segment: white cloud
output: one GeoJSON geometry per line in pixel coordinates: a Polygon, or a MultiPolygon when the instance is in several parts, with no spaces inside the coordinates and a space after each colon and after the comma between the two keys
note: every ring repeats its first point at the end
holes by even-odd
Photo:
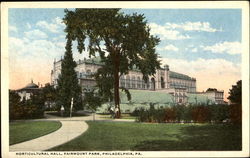
{"type": "Polygon", "coordinates": [[[204,59],[200,58],[196,60],[192,61],[181,59],[161,58],[162,62],[163,65],[168,64],[171,72],[172,71],[173,71],[189,75],[190,77],[194,77],[196,78],[197,86],[197,90],[200,91],[205,90],[208,88],[215,88],[220,89],[225,91],[224,95],[228,96],[228,91],[231,87],[237,81],[241,79],[241,65],[228,61],[224,59],[204,59]]]}
{"type": "Polygon", "coordinates": [[[31,29],[31,25],[32,24],[28,23],[26,25],[28,29],[31,29]]]}
{"type": "Polygon", "coordinates": [[[53,22],[63,27],[66,25],[63,23],[61,18],[60,17],[56,17],[56,18],[52,20],[53,22]]]}
{"type": "Polygon", "coordinates": [[[238,65],[224,59],[206,59],[200,58],[196,60],[190,61],[182,59],[181,59],[162,58],[161,57],[162,63],[162,64],[166,64],[170,65],[170,70],[172,66],[173,71],[182,72],[182,73],[186,73],[186,69],[188,66],[190,74],[194,74],[198,72],[202,72],[210,70],[211,75],[214,74],[219,74],[234,73],[239,75],[240,73],[239,63],[238,65]]]}
{"type": "Polygon", "coordinates": [[[26,38],[33,39],[44,39],[48,37],[47,34],[37,29],[34,30],[26,32],[24,32],[26,38]]]}
{"type": "Polygon", "coordinates": [[[159,25],[155,23],[150,23],[149,26],[151,29],[151,34],[160,36],[161,39],[177,40],[185,39],[189,39],[190,37],[191,36],[181,34],[179,31],[171,29],[168,29],[167,27],[160,25],[159,25]]]}
{"type": "Polygon", "coordinates": [[[186,31],[200,31],[211,32],[222,31],[211,27],[209,22],[192,22],[186,21],[188,22],[178,24],[174,23],[166,23],[166,27],[170,29],[182,29],[186,31]]]}
{"type": "Polygon", "coordinates": [[[193,48],[192,50],[191,48],[191,52],[197,52],[199,50],[197,48],[193,48]]]}
{"type": "Polygon", "coordinates": [[[170,45],[166,45],[166,46],[162,48],[158,48],[158,50],[162,50],[171,51],[178,51],[179,49],[173,45],[171,43],[170,45]]]}
{"type": "Polygon", "coordinates": [[[241,47],[242,47],[240,42],[224,42],[222,43],[216,43],[215,45],[209,46],[203,46],[203,50],[208,51],[210,51],[214,53],[224,53],[233,54],[231,55],[236,54],[241,54],[241,47]]]}
{"type": "Polygon", "coordinates": [[[48,23],[47,21],[39,21],[35,24],[40,27],[48,30],[53,33],[59,33],[63,31],[63,28],[66,26],[62,23],[62,19],[58,17],[54,18],[56,19],[52,19],[52,23],[48,23]]]}
{"type": "Polygon", "coordinates": [[[10,24],[9,29],[10,31],[17,32],[18,31],[16,27],[15,26],[11,26],[10,24]]]}

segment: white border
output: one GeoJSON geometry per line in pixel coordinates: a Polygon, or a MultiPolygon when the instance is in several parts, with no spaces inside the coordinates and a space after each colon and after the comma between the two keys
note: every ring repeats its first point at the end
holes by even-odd
{"type": "MultiPolygon", "coordinates": [[[[209,8],[218,9],[228,8],[235,9],[242,9],[242,44],[243,48],[242,59],[242,66],[243,94],[243,123],[242,127],[243,131],[243,150],[235,152],[231,151],[213,151],[209,152],[197,151],[190,151],[150,152],[142,152],[144,157],[164,157],[168,156],[175,157],[248,157],[249,155],[249,68],[249,3],[246,1],[228,1],[213,1],[185,2],[181,1],[175,2],[156,2],[158,1],[152,2],[110,2],[105,2],[5,2],[1,3],[1,63],[1,109],[2,146],[3,157],[40,157],[42,156],[16,156],[14,152],[9,152],[9,139],[8,141],[9,136],[8,111],[8,89],[9,83],[8,48],[8,8],[81,8],[79,7],[86,8],[150,8],[154,9],[158,8],[193,9],[211,9],[209,8]]],[[[62,157],[62,156],[52,156],[55,157],[62,157]]],[[[116,156],[107,156],[110,157],[118,157],[116,156]]],[[[71,157],[64,155],[63,157],[71,157]]],[[[130,156],[122,156],[125,157],[132,157],[130,156]]],[[[43,155],[42,157],[47,157],[43,155]]]]}

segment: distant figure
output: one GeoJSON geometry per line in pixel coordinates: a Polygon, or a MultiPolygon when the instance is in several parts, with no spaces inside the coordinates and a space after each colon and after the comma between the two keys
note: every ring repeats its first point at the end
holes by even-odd
{"type": "Polygon", "coordinates": [[[115,108],[111,107],[110,106],[109,111],[111,115],[111,118],[114,118],[115,114],[114,109],[115,108]]]}
{"type": "Polygon", "coordinates": [[[60,111],[61,109],[61,115],[63,118],[64,109],[63,105],[62,104],[60,111]]]}
{"type": "Polygon", "coordinates": [[[118,117],[118,115],[119,110],[117,106],[115,109],[115,113],[118,117]]]}

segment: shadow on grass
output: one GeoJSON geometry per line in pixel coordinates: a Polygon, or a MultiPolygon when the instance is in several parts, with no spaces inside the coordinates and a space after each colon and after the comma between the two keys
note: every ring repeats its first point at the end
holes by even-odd
{"type": "MultiPolygon", "coordinates": [[[[51,112],[53,111],[49,111],[45,113],[47,114],[60,117],[70,117],[65,115],[61,116],[61,113],[59,112],[54,112],[56,111],[51,112]]],[[[73,112],[72,115],[72,117],[80,117],[85,116],[89,116],[92,114],[86,113],[79,113],[73,112]]]]}
{"type": "Polygon", "coordinates": [[[149,140],[141,142],[133,147],[131,150],[142,151],[193,151],[191,150],[200,151],[237,151],[242,150],[242,138],[241,125],[236,125],[223,124],[219,125],[202,125],[190,126],[184,127],[180,129],[180,134],[172,134],[165,137],[171,136],[172,140],[149,140]]]}

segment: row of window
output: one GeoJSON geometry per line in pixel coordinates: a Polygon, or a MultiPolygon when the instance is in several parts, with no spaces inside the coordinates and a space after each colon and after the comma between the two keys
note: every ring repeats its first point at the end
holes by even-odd
{"type": "MultiPolygon", "coordinates": [[[[154,80],[150,82],[146,82],[142,80],[130,80],[122,79],[120,80],[120,84],[122,87],[129,88],[145,89],[155,89],[155,84],[156,84],[154,80]]],[[[165,82],[161,82],[161,88],[165,88],[165,82]]]]}
{"type": "Polygon", "coordinates": [[[177,86],[190,87],[195,87],[195,83],[182,83],[178,82],[180,83],[176,82],[172,82],[171,81],[170,86],[177,86]]]}

